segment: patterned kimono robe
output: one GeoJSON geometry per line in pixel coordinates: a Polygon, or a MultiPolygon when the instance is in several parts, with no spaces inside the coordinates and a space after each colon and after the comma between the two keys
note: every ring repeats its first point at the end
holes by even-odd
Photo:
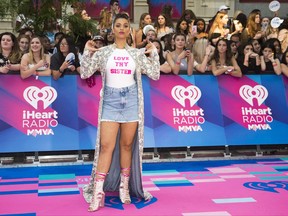
{"type": "MultiPolygon", "coordinates": [[[[143,73],[154,80],[158,80],[160,76],[160,70],[159,57],[156,50],[153,50],[152,57],[147,57],[138,49],[132,48],[126,45],[125,48],[135,62],[136,66],[135,78],[138,89],[138,102],[139,104],[138,109],[139,122],[132,150],[132,160],[129,185],[131,197],[132,196],[143,198],[146,200],[152,198],[151,194],[147,192],[144,192],[142,184],[142,158],[144,143],[144,103],[142,85],[141,77],[143,73]]],[[[116,44],[113,44],[102,48],[94,53],[90,58],[89,51],[85,51],[81,63],[81,68],[80,72],[82,80],[83,79],[87,78],[94,74],[95,71],[100,71],[102,78],[102,86],[104,87],[106,83],[106,70],[108,58],[116,48],[116,44]]],[[[121,166],[120,168],[119,136],[119,132],[118,135],[115,149],[112,157],[112,161],[109,172],[105,180],[104,187],[104,191],[119,191],[120,179],[120,174],[121,166]]],[[[99,105],[98,128],[93,166],[90,183],[83,188],[84,199],[89,203],[91,202],[93,194],[93,188],[95,180],[95,175],[97,168],[100,146],[100,135],[101,127],[100,121],[102,113],[103,97],[103,91],[101,91],[101,97],[99,105]]]]}

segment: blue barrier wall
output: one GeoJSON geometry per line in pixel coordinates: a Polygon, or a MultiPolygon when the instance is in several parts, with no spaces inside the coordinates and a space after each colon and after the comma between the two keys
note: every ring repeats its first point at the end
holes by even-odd
{"type": "MultiPolygon", "coordinates": [[[[152,81],[143,75],[143,84],[145,100],[145,147],[215,146],[232,145],[288,144],[288,79],[283,76],[270,75],[249,75],[238,78],[224,75],[217,77],[210,75],[194,75],[190,76],[182,75],[164,75],[157,81],[152,81]]],[[[1,75],[0,80],[0,99],[1,103],[0,116],[0,152],[22,152],[45,151],[74,150],[85,150],[94,149],[97,127],[99,95],[101,88],[101,76],[95,76],[96,86],[91,88],[76,75],[70,75],[55,81],[50,77],[41,77],[37,80],[33,77],[23,80],[17,75],[1,75]]]]}

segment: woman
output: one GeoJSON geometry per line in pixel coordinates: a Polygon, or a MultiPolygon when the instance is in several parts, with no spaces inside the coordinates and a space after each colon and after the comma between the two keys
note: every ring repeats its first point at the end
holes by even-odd
{"type": "Polygon", "coordinates": [[[160,73],[159,57],[155,46],[149,41],[146,53],[149,57],[139,50],[128,46],[126,42],[126,39],[130,31],[130,23],[127,14],[118,13],[113,21],[113,30],[115,37],[115,43],[97,50],[94,46],[94,42],[90,40],[86,44],[80,70],[81,78],[85,79],[93,75],[95,71],[100,71],[102,76],[102,81],[103,91],[99,105],[98,133],[97,135],[94,165],[92,171],[90,184],[84,188],[84,197],[90,204],[88,211],[95,211],[104,206],[105,195],[104,191],[119,191],[120,199],[122,203],[128,204],[131,202],[130,193],[134,196],[140,197],[146,200],[152,198],[151,194],[143,191],[141,177],[143,145],[144,145],[143,134],[144,129],[143,96],[141,74],[145,74],[154,80],[159,79],[160,73]]]}
{"type": "Polygon", "coordinates": [[[176,33],[174,38],[175,44],[175,50],[171,52],[167,53],[166,59],[172,69],[172,72],[175,74],[179,74],[180,70],[186,70],[188,75],[192,75],[193,71],[193,65],[194,61],[193,56],[190,50],[187,50],[185,47],[186,41],[186,37],[185,35],[180,33],[176,33]]]}
{"type": "Polygon", "coordinates": [[[281,62],[281,69],[283,74],[287,77],[288,77],[288,48],[283,54],[281,62]]]}
{"type": "Polygon", "coordinates": [[[54,80],[58,80],[59,78],[64,76],[64,74],[76,72],[80,73],[80,65],[79,60],[74,42],[72,38],[66,35],[64,35],[59,41],[57,45],[57,50],[59,50],[58,52],[52,55],[50,68],[52,72],[52,75],[54,80]],[[66,59],[69,53],[75,54],[74,55],[74,59],[66,59]]]}
{"type": "Polygon", "coordinates": [[[194,58],[194,68],[199,72],[204,73],[207,71],[211,71],[211,65],[209,65],[210,60],[215,48],[212,46],[210,44],[208,40],[209,39],[203,38],[199,38],[201,39],[197,39],[194,44],[192,50],[194,58]]]}
{"type": "Polygon", "coordinates": [[[208,37],[212,44],[213,45],[215,45],[220,38],[227,38],[227,37],[229,33],[229,29],[226,29],[225,26],[227,25],[228,21],[228,15],[224,13],[220,12],[218,12],[214,21],[209,31],[208,37]]]}
{"type": "Polygon", "coordinates": [[[211,60],[212,72],[215,76],[222,75],[220,74],[225,74],[237,77],[241,77],[242,75],[240,68],[237,63],[235,58],[232,53],[227,40],[225,39],[219,39],[216,44],[216,49],[215,47],[214,55],[211,60]]]}
{"type": "Polygon", "coordinates": [[[269,42],[265,42],[262,47],[262,56],[260,56],[261,64],[261,71],[264,72],[274,72],[278,75],[282,74],[281,73],[281,68],[279,59],[276,56],[276,50],[273,44],[272,44],[268,41],[269,42]]]}
{"type": "Polygon", "coordinates": [[[187,36],[189,31],[188,26],[187,20],[184,18],[180,18],[182,19],[179,19],[176,25],[176,30],[175,28],[176,33],[181,33],[186,35],[187,36]]]}
{"type": "Polygon", "coordinates": [[[18,41],[19,47],[22,53],[25,54],[23,53],[28,53],[29,51],[30,37],[24,34],[20,35],[19,35],[17,39],[18,41]]]}
{"type": "Polygon", "coordinates": [[[253,47],[253,51],[259,55],[261,55],[261,45],[258,39],[252,39],[248,41],[245,43],[250,42],[251,42],[251,43],[253,47]]]}
{"type": "Polygon", "coordinates": [[[281,24],[278,29],[279,31],[278,40],[279,40],[281,44],[281,48],[283,53],[288,49],[288,18],[285,18],[283,22],[281,24]]]}
{"type": "Polygon", "coordinates": [[[174,29],[174,25],[172,19],[173,12],[173,8],[172,5],[166,4],[165,4],[162,9],[161,12],[161,14],[165,15],[166,19],[166,25],[171,28],[174,29]]]}
{"type": "Polygon", "coordinates": [[[260,58],[259,54],[258,54],[253,51],[253,47],[251,41],[241,46],[239,50],[239,55],[237,59],[237,62],[243,74],[255,73],[259,73],[260,71],[260,58]]]}
{"type": "Polygon", "coordinates": [[[149,13],[144,13],[140,15],[139,27],[136,31],[136,38],[135,36],[136,43],[136,47],[138,48],[142,48],[146,46],[147,44],[146,36],[143,31],[143,29],[146,25],[150,25],[152,22],[152,21],[151,17],[149,13]]]}
{"type": "Polygon", "coordinates": [[[157,20],[154,26],[157,34],[157,39],[161,40],[162,37],[167,34],[174,32],[174,29],[173,29],[166,25],[166,20],[167,20],[165,16],[166,15],[160,14],[157,18],[157,20]]]}
{"type": "Polygon", "coordinates": [[[22,79],[28,78],[29,77],[33,75],[37,77],[35,78],[38,79],[38,76],[49,76],[51,75],[51,71],[49,67],[50,63],[50,55],[44,53],[44,47],[39,36],[32,36],[31,42],[30,43],[29,52],[23,55],[21,62],[21,66],[20,73],[22,79]]]}
{"type": "Polygon", "coordinates": [[[260,40],[264,38],[265,34],[265,33],[261,31],[261,16],[259,12],[251,12],[248,17],[247,21],[247,25],[245,29],[243,31],[241,35],[241,43],[247,43],[249,40],[254,39],[260,40]]]}
{"type": "Polygon", "coordinates": [[[170,66],[167,62],[163,55],[163,49],[162,45],[160,41],[156,39],[155,39],[151,41],[155,46],[157,50],[159,57],[160,67],[160,71],[164,73],[171,73],[171,71],[172,71],[170,66]]]}
{"type": "Polygon", "coordinates": [[[194,25],[197,26],[197,36],[196,34],[197,39],[204,38],[208,38],[208,34],[206,32],[206,24],[204,19],[200,18],[199,18],[195,20],[194,25]]]}
{"type": "Polygon", "coordinates": [[[18,42],[16,37],[13,33],[7,32],[5,32],[0,35],[1,46],[0,44],[0,73],[4,73],[6,74],[10,71],[18,71],[19,73],[20,67],[20,63],[22,54],[20,50],[19,49],[18,42]]]}

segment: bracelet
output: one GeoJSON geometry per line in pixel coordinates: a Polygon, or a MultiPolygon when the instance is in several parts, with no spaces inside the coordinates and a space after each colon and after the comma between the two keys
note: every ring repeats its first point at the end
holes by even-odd
{"type": "Polygon", "coordinates": [[[176,60],[176,63],[175,61],[176,65],[180,65],[181,63],[182,62],[177,62],[176,60]]]}
{"type": "Polygon", "coordinates": [[[37,70],[35,75],[38,76],[39,74],[39,72],[37,70]]]}
{"type": "Polygon", "coordinates": [[[275,62],[271,64],[273,65],[273,67],[277,66],[277,63],[275,62]]]}
{"type": "Polygon", "coordinates": [[[59,69],[59,73],[63,74],[62,73],[65,71],[61,71],[60,67],[59,69]]]}

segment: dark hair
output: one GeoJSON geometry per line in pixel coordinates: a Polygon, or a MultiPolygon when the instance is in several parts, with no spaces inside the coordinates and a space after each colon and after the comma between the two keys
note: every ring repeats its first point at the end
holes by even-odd
{"type": "Polygon", "coordinates": [[[238,47],[239,55],[244,55],[244,50],[246,46],[252,46],[252,50],[253,49],[252,40],[250,40],[245,43],[241,44],[239,48],[238,47]]]}
{"type": "MultiPolygon", "coordinates": [[[[198,26],[197,25],[198,22],[203,22],[204,24],[204,28],[202,32],[205,32],[206,30],[206,23],[204,19],[203,18],[199,18],[195,20],[194,25],[198,26]]],[[[201,33],[201,32],[198,28],[197,26],[197,33],[201,33]]]]}
{"type": "Polygon", "coordinates": [[[183,36],[185,39],[186,42],[186,35],[182,33],[178,33],[180,32],[176,33],[174,37],[174,42],[177,36],[183,36]]]}
{"type": "Polygon", "coordinates": [[[288,18],[285,18],[283,22],[282,22],[278,28],[279,31],[283,29],[288,29],[288,18]]]}
{"type": "Polygon", "coordinates": [[[261,48],[261,54],[263,52],[265,48],[269,48],[273,50],[272,51],[274,54],[274,60],[276,57],[276,50],[274,44],[272,43],[268,40],[266,41],[265,41],[261,48]]]}
{"type": "Polygon", "coordinates": [[[120,18],[126,19],[130,24],[130,19],[128,15],[129,14],[122,12],[124,13],[120,13],[116,14],[112,24],[112,26],[113,28],[117,19],[122,19],[120,18]]]}
{"type": "Polygon", "coordinates": [[[288,52],[288,49],[285,49],[287,50],[283,53],[282,57],[281,62],[282,63],[286,65],[288,64],[287,59],[286,61],[286,56],[288,52]]]}
{"type": "Polygon", "coordinates": [[[54,36],[54,41],[60,34],[61,36],[61,37],[66,34],[63,32],[56,32],[54,36]]]}
{"type": "Polygon", "coordinates": [[[181,16],[180,18],[185,17],[187,15],[191,16],[190,17],[190,19],[195,20],[197,19],[195,18],[197,18],[195,14],[192,10],[188,9],[184,10],[184,11],[181,16]]]}
{"type": "Polygon", "coordinates": [[[151,41],[152,43],[155,42],[159,44],[160,49],[160,53],[158,53],[159,57],[159,59],[160,65],[164,64],[166,60],[165,59],[163,55],[163,48],[161,42],[157,39],[151,41]]]}
{"type": "Polygon", "coordinates": [[[176,28],[175,29],[177,33],[180,32],[181,34],[180,27],[181,24],[184,20],[186,22],[187,26],[186,30],[184,30],[184,34],[188,35],[189,30],[188,32],[189,29],[188,22],[185,18],[180,18],[182,19],[179,19],[176,25],[176,28]]]}
{"type": "Polygon", "coordinates": [[[64,62],[65,60],[65,58],[63,54],[60,50],[60,45],[64,38],[66,40],[69,48],[68,52],[71,53],[73,53],[75,56],[75,62],[79,62],[78,54],[77,51],[75,43],[72,37],[65,34],[59,39],[59,41],[57,45],[56,44],[57,50],[58,53],[59,51],[60,57],[61,62],[64,62]]]}
{"type": "MultiPolygon", "coordinates": [[[[279,42],[278,43],[280,47],[280,53],[282,53],[281,43],[278,38],[271,38],[267,40],[266,41],[266,42],[272,44],[270,45],[275,47],[274,44],[275,42],[279,42]]],[[[276,56],[276,51],[275,54],[276,56]]]]}
{"type": "Polygon", "coordinates": [[[108,3],[112,6],[115,2],[119,4],[119,0],[110,0],[110,3],[108,3]]]}
{"type": "MultiPolygon", "coordinates": [[[[3,36],[6,35],[10,36],[12,40],[13,44],[11,52],[8,57],[8,58],[11,62],[12,63],[19,63],[21,60],[22,54],[19,47],[18,41],[16,37],[13,33],[9,32],[4,32],[0,34],[0,41],[1,41],[3,36]]],[[[2,48],[0,44],[0,52],[2,52],[2,48]]]]}
{"type": "Polygon", "coordinates": [[[219,63],[220,57],[218,49],[218,44],[222,41],[224,41],[225,42],[227,46],[226,55],[225,61],[227,65],[227,66],[232,65],[231,58],[232,60],[233,54],[230,47],[229,43],[227,39],[222,38],[218,40],[215,46],[216,47],[215,49],[213,58],[215,59],[216,63],[219,63]]]}

